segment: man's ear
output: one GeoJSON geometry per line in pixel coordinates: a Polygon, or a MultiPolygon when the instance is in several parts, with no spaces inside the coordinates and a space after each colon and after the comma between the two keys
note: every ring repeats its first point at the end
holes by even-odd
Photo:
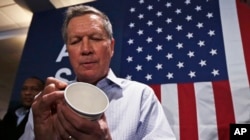
{"type": "Polygon", "coordinates": [[[111,51],[111,58],[113,56],[114,52],[115,41],[113,37],[111,40],[111,46],[110,44],[111,49],[110,47],[111,51]]]}

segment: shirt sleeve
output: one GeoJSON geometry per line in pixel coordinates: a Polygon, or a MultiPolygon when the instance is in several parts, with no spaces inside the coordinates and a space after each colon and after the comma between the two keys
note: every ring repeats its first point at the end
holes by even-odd
{"type": "Polygon", "coordinates": [[[23,135],[18,139],[21,140],[34,140],[35,139],[34,132],[33,116],[33,113],[31,108],[30,111],[27,123],[26,124],[25,129],[23,135]]]}

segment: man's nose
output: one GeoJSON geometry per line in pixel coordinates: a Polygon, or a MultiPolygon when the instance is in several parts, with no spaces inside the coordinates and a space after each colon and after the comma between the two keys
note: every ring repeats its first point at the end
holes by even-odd
{"type": "Polygon", "coordinates": [[[89,54],[93,53],[93,48],[91,42],[88,37],[83,37],[80,50],[81,50],[81,54],[85,55],[89,55],[89,54]]]}

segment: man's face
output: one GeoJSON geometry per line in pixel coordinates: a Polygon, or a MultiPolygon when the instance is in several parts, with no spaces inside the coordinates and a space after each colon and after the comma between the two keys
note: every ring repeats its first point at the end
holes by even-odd
{"type": "Polygon", "coordinates": [[[75,17],[71,19],[68,25],[67,31],[68,35],[67,42],[67,50],[69,54],[70,62],[72,66],[77,77],[78,81],[86,82],[94,84],[107,75],[109,68],[110,61],[113,55],[114,47],[114,39],[110,39],[107,34],[104,28],[102,20],[99,16],[92,14],[87,14],[81,16],[75,17]]]}
{"type": "Polygon", "coordinates": [[[21,92],[21,99],[22,103],[24,106],[25,107],[29,108],[32,104],[34,100],[34,98],[42,89],[42,84],[39,80],[30,78],[26,80],[25,81],[22,87],[21,92]]]}

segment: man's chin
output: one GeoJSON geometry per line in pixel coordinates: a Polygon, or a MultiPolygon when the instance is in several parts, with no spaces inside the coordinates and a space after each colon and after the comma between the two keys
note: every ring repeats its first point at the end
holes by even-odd
{"type": "Polygon", "coordinates": [[[27,104],[23,105],[24,108],[29,109],[30,108],[32,104],[27,104]]]}
{"type": "Polygon", "coordinates": [[[96,77],[96,74],[91,74],[93,75],[87,74],[89,75],[83,75],[77,76],[77,81],[80,82],[92,83],[92,84],[96,82],[98,79],[94,78],[96,77]]]}

